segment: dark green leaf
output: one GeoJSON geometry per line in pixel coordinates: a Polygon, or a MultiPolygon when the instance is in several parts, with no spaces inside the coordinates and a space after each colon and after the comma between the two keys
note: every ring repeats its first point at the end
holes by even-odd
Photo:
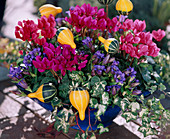
{"type": "Polygon", "coordinates": [[[97,76],[95,76],[91,78],[91,83],[90,81],[92,87],[93,85],[94,87],[95,83],[100,82],[100,78],[97,76]]]}

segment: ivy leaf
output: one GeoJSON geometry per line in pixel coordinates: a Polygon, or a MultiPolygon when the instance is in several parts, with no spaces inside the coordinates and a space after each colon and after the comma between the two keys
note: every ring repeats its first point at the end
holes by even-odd
{"type": "Polygon", "coordinates": [[[90,98],[90,107],[95,108],[99,107],[98,106],[98,102],[97,99],[93,98],[90,98]]]}
{"type": "Polygon", "coordinates": [[[166,90],[165,84],[164,86],[161,82],[159,86],[160,91],[162,91],[166,90]]]}
{"type": "Polygon", "coordinates": [[[109,132],[109,129],[106,127],[105,129],[102,123],[101,123],[96,127],[99,128],[99,135],[100,135],[105,132],[109,132]]]}
{"type": "Polygon", "coordinates": [[[148,127],[144,126],[140,126],[142,127],[139,127],[138,131],[142,132],[144,136],[145,137],[149,135],[155,135],[159,133],[154,129],[149,126],[148,127]]]}
{"type": "Polygon", "coordinates": [[[64,115],[65,122],[66,121],[68,121],[69,116],[72,115],[73,115],[73,113],[72,109],[69,109],[69,110],[65,108],[64,108],[57,114],[60,115],[64,115]]]}
{"type": "Polygon", "coordinates": [[[157,89],[157,85],[153,85],[155,86],[151,86],[149,91],[152,93],[156,91],[157,89]]]}
{"type": "Polygon", "coordinates": [[[122,118],[123,116],[126,120],[128,122],[132,120],[136,120],[137,118],[137,113],[133,112],[125,112],[122,114],[122,118]]]}
{"type": "Polygon", "coordinates": [[[109,105],[110,103],[109,97],[109,93],[105,92],[102,94],[102,104],[109,105]]]}
{"type": "Polygon", "coordinates": [[[65,133],[68,133],[69,128],[70,126],[69,127],[69,122],[66,122],[64,116],[56,116],[55,118],[56,120],[54,126],[58,132],[59,131],[61,130],[65,133]]]}
{"type": "Polygon", "coordinates": [[[83,139],[87,139],[87,135],[88,136],[86,132],[82,134],[81,137],[83,139]]]}
{"type": "Polygon", "coordinates": [[[142,117],[148,115],[149,111],[148,108],[145,107],[143,108],[142,109],[139,113],[139,117],[142,117]]]}
{"type": "Polygon", "coordinates": [[[159,98],[160,99],[165,99],[165,95],[163,94],[161,94],[159,98]]]}
{"type": "Polygon", "coordinates": [[[120,105],[122,98],[118,97],[116,97],[113,102],[114,104],[120,106],[120,105]]]}
{"type": "Polygon", "coordinates": [[[98,110],[95,114],[98,120],[101,120],[100,117],[103,113],[104,114],[107,108],[107,106],[100,104],[98,106],[98,110]]]}
{"type": "Polygon", "coordinates": [[[93,92],[92,96],[96,96],[95,97],[100,95],[103,94],[103,93],[105,89],[106,84],[107,86],[107,82],[106,81],[103,81],[95,83],[95,85],[94,85],[92,90],[93,90],[92,94],[93,92]]]}
{"type": "Polygon", "coordinates": [[[96,137],[94,133],[93,132],[90,138],[91,139],[96,139],[96,137]]]}
{"type": "Polygon", "coordinates": [[[77,132],[75,138],[76,139],[80,139],[80,135],[79,132],[77,132]]]}
{"type": "Polygon", "coordinates": [[[94,87],[95,83],[100,82],[100,78],[97,76],[95,76],[91,78],[91,83],[90,81],[92,87],[93,85],[94,87]]]}
{"type": "Polygon", "coordinates": [[[128,99],[127,98],[123,98],[120,102],[120,104],[118,105],[124,112],[130,103],[128,99]]]}
{"type": "Polygon", "coordinates": [[[138,102],[133,102],[129,105],[129,109],[130,108],[132,112],[137,112],[135,111],[140,110],[140,106],[138,102]]]}

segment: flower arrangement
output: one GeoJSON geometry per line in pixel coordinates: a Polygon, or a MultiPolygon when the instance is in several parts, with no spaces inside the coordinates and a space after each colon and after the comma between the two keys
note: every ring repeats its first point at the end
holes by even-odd
{"type": "Polygon", "coordinates": [[[163,30],[154,31],[151,33],[146,31],[146,25],[144,21],[128,19],[128,14],[133,8],[133,4],[128,0],[119,0],[115,6],[120,15],[111,19],[107,17],[108,13],[107,7],[109,3],[100,1],[99,2],[106,5],[106,12],[102,9],[98,9],[97,7],[93,7],[89,4],[84,4],[81,6],[71,7],[69,11],[67,12],[68,16],[64,18],[59,18],[55,19],[54,15],[63,10],[48,4],[40,8],[41,17],[37,24],[30,20],[19,21],[15,29],[16,38],[23,40],[27,44],[20,47],[21,57],[16,61],[15,66],[11,64],[9,76],[18,87],[19,91],[16,93],[20,96],[27,96],[31,98],[37,98],[42,103],[52,106],[52,114],[55,119],[54,127],[59,131],[67,133],[70,127],[76,125],[83,132],[82,135],[77,134],[75,138],[86,138],[91,135],[91,137],[96,137],[95,133],[98,129],[100,135],[104,132],[108,132],[108,128],[102,123],[103,117],[110,107],[112,112],[115,110],[111,108],[118,107],[122,112],[122,116],[128,121],[133,121],[138,118],[142,118],[139,129],[145,136],[158,134],[161,127],[165,128],[167,119],[169,121],[169,111],[165,110],[157,98],[145,99],[145,96],[153,92],[158,89],[165,93],[160,95],[160,98],[166,97],[163,95],[169,95],[164,92],[165,88],[160,77],[161,68],[157,67],[153,57],[158,56],[160,50],[154,41],[161,41],[165,34],[163,30]],[[86,131],[81,128],[79,121],[83,121],[86,117],[88,120],[88,126],[86,131]],[[90,113],[94,109],[95,123],[98,123],[95,129],[92,127],[90,113]],[[90,129],[93,134],[87,134],[90,129]],[[89,114],[85,116],[85,111],[89,114]],[[122,1],[126,2],[122,5],[122,1]],[[128,5],[128,8],[123,7],[128,5]]]}

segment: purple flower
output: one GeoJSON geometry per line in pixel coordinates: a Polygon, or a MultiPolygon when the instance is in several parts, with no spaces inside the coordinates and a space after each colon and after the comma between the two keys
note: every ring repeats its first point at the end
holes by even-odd
{"type": "MultiPolygon", "coordinates": [[[[64,13],[68,14],[69,17],[71,17],[70,11],[67,11],[64,13]]],[[[72,11],[76,8],[72,6],[70,8],[71,12],[72,11]]]]}
{"type": "Polygon", "coordinates": [[[112,64],[113,65],[119,66],[117,65],[119,65],[119,61],[114,60],[112,64]]]}
{"type": "Polygon", "coordinates": [[[108,92],[113,94],[114,95],[120,90],[121,86],[119,85],[114,85],[110,86],[106,86],[106,89],[104,89],[108,92]]]}
{"type": "Polygon", "coordinates": [[[90,42],[92,42],[92,38],[88,37],[85,38],[87,39],[82,40],[83,44],[83,45],[87,45],[88,47],[93,44],[90,42]]]}
{"type": "Polygon", "coordinates": [[[32,66],[32,62],[33,58],[32,59],[31,54],[30,56],[29,54],[25,56],[23,62],[24,63],[26,67],[31,67],[32,66]]]}
{"type": "Polygon", "coordinates": [[[119,68],[115,65],[111,65],[111,73],[114,74],[118,71],[119,71],[119,68]]]}
{"type": "Polygon", "coordinates": [[[120,22],[124,22],[126,18],[128,18],[127,14],[126,16],[122,15],[121,14],[121,18],[120,16],[116,16],[119,21],[119,17],[120,18],[120,22]]]}
{"type": "Polygon", "coordinates": [[[100,63],[101,59],[105,58],[104,57],[104,53],[103,55],[100,51],[98,51],[93,55],[96,55],[99,60],[100,63]]]}
{"type": "Polygon", "coordinates": [[[24,57],[23,63],[24,63],[26,67],[31,67],[32,65],[32,60],[36,58],[36,56],[41,56],[40,48],[34,48],[33,51],[30,51],[29,54],[24,57]]]}
{"type": "Polygon", "coordinates": [[[13,67],[13,65],[10,66],[10,67],[8,76],[13,79],[21,79],[22,77],[22,71],[20,67],[13,67]]]}
{"type": "Polygon", "coordinates": [[[141,90],[136,90],[138,89],[135,90],[131,93],[134,95],[138,95],[142,93],[141,90]]]}
{"type": "Polygon", "coordinates": [[[124,73],[128,76],[132,77],[136,77],[136,73],[137,73],[134,69],[133,67],[129,67],[129,69],[128,67],[124,73]]]}
{"type": "Polygon", "coordinates": [[[114,77],[115,81],[118,83],[118,82],[122,84],[123,84],[123,83],[125,80],[125,74],[120,71],[116,71],[114,77]]]}
{"type": "Polygon", "coordinates": [[[62,23],[65,18],[56,18],[56,21],[59,26],[62,26],[62,23]]]}
{"type": "Polygon", "coordinates": [[[27,89],[28,87],[27,83],[26,83],[25,79],[22,79],[17,85],[21,86],[22,88],[27,89]]]}
{"type": "Polygon", "coordinates": [[[94,65],[94,69],[98,75],[102,75],[102,73],[105,69],[105,66],[98,65],[94,65]]]}

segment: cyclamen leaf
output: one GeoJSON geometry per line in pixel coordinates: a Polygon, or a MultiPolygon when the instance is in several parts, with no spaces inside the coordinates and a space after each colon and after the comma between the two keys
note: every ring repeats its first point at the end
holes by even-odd
{"type": "Polygon", "coordinates": [[[136,120],[137,118],[137,113],[131,112],[125,112],[122,114],[122,118],[123,116],[126,120],[128,122],[132,120],[136,120]]]}
{"type": "Polygon", "coordinates": [[[62,106],[60,98],[59,100],[58,97],[55,97],[51,102],[52,106],[54,107],[58,107],[62,106]]]}
{"type": "Polygon", "coordinates": [[[97,76],[95,76],[91,78],[91,82],[90,82],[93,87],[95,84],[95,83],[100,82],[100,78],[97,76]]]}
{"type": "Polygon", "coordinates": [[[104,128],[103,124],[100,123],[100,124],[96,127],[100,129],[99,132],[100,135],[105,132],[109,132],[109,129],[108,128],[104,128]]]}
{"type": "Polygon", "coordinates": [[[133,102],[129,105],[129,109],[130,108],[132,112],[135,112],[140,109],[140,107],[139,103],[135,102],[133,102]]]}

